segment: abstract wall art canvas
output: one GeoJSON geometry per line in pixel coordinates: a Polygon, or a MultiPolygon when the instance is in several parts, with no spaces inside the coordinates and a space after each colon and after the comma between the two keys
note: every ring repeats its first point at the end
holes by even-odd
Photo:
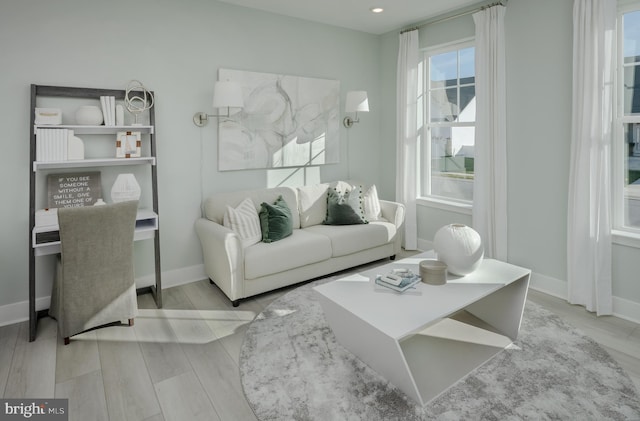
{"type": "Polygon", "coordinates": [[[265,168],[279,168],[326,164],[339,162],[339,111],[340,83],[336,80],[303,77],[224,69],[219,69],[219,80],[238,82],[243,90],[244,109],[231,109],[231,117],[219,118],[218,167],[220,171],[265,168]]]}

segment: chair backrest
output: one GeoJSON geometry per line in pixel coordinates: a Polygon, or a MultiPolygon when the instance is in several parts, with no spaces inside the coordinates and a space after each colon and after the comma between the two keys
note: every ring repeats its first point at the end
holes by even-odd
{"type": "Polygon", "coordinates": [[[73,294],[66,294],[63,306],[101,308],[109,303],[114,294],[123,293],[134,283],[133,256],[133,241],[138,201],[129,201],[106,205],[58,209],[58,217],[61,247],[63,289],[67,291],[73,290],[73,294]]]}

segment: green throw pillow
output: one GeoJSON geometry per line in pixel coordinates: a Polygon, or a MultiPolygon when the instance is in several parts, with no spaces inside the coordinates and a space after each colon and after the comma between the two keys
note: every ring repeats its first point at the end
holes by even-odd
{"type": "Polygon", "coordinates": [[[272,205],[265,202],[261,203],[261,208],[259,215],[262,233],[262,241],[268,243],[280,240],[291,235],[293,230],[293,225],[292,214],[290,209],[281,195],[272,205]]]}
{"type": "Polygon", "coordinates": [[[323,223],[327,225],[340,225],[363,224],[367,224],[368,222],[365,217],[363,208],[362,187],[353,187],[350,192],[340,193],[335,188],[329,189],[327,199],[327,215],[323,223]]]}

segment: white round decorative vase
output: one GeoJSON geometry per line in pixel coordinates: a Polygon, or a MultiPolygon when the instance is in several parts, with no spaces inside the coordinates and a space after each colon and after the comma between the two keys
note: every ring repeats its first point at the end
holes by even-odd
{"type": "Polygon", "coordinates": [[[84,105],[86,106],[81,106],[77,109],[75,115],[77,125],[101,125],[103,122],[103,114],[100,108],[96,106],[88,105],[84,105]]]}
{"type": "Polygon", "coordinates": [[[111,190],[111,198],[114,203],[135,200],[139,200],[141,193],[140,187],[134,175],[129,173],[119,174],[114,183],[111,190]]]}
{"type": "Polygon", "coordinates": [[[463,276],[475,271],[483,259],[484,250],[480,236],[474,229],[462,224],[450,224],[439,229],[436,233],[434,239],[434,249],[438,256],[438,259],[446,263],[448,272],[455,275],[463,276]]]}

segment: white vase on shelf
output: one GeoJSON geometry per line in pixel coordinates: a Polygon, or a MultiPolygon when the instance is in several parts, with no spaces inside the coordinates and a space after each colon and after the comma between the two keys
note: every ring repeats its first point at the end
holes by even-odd
{"type": "Polygon", "coordinates": [[[439,229],[434,236],[434,251],[438,254],[438,259],[446,263],[448,272],[455,275],[464,276],[474,271],[479,265],[483,259],[484,251],[480,235],[474,229],[462,224],[450,224],[439,229]]]}
{"type": "Polygon", "coordinates": [[[118,175],[111,189],[111,196],[112,202],[116,203],[133,200],[139,200],[141,193],[140,187],[134,175],[135,174],[125,173],[118,175]]]}
{"type": "Polygon", "coordinates": [[[75,136],[69,136],[68,139],[67,150],[68,160],[84,160],[84,145],[83,140],[75,136]]]}
{"type": "Polygon", "coordinates": [[[86,106],[81,106],[77,109],[75,115],[77,125],[101,125],[103,122],[103,115],[102,111],[99,107],[90,105],[84,105],[86,106]]]}

